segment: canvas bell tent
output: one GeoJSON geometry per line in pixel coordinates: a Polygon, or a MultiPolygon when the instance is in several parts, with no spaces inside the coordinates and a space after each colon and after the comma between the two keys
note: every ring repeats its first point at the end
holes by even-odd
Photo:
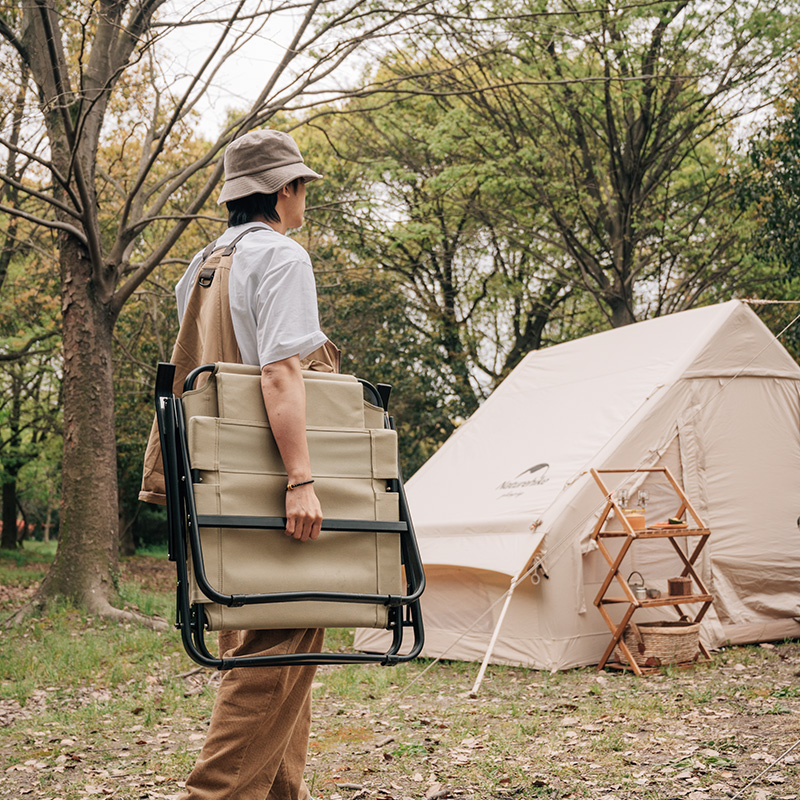
{"type": "MultiPolygon", "coordinates": [[[[611,637],[593,601],[609,568],[590,537],[605,500],[589,469],[668,467],[712,533],[697,562],[698,573],[715,599],[700,631],[709,646],[800,636],[800,368],[746,303],[733,301],[626,326],[529,354],[470,419],[460,427],[406,485],[428,581],[422,604],[426,633],[425,656],[481,661],[497,624],[505,594],[515,576],[527,575],[516,587],[492,651],[491,662],[553,670],[598,663],[611,637]]],[[[666,592],[668,578],[680,575],[683,564],[667,540],[634,543],[623,563],[623,572],[639,571],[648,587],[666,592]]],[[[611,486],[627,492],[629,506],[643,500],[648,521],[664,520],[676,513],[678,502],[661,474],[639,472],[611,486]]],[[[636,621],[677,618],[672,607],[637,610],[636,621]]],[[[373,650],[380,634],[359,630],[355,643],[363,650],[373,650]]]]}

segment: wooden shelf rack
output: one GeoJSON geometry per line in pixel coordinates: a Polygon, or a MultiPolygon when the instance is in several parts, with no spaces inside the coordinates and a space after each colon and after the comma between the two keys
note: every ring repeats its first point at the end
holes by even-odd
{"type": "MultiPolygon", "coordinates": [[[[638,469],[590,469],[591,474],[606,499],[605,507],[591,535],[609,566],[609,570],[594,600],[595,605],[611,631],[612,638],[598,665],[598,670],[608,666],[630,668],[638,675],[653,671],[637,664],[624,639],[624,633],[635,611],[640,608],[674,607],[680,620],[689,623],[699,623],[714,600],[695,570],[696,562],[707,542],[710,532],[667,467],[638,469]],[[614,498],[614,492],[608,489],[601,476],[607,474],[636,474],[641,473],[662,473],[678,498],[679,506],[673,517],[680,520],[687,513],[694,527],[633,529],[622,508],[614,498]],[[670,542],[683,563],[682,577],[691,577],[695,590],[691,595],[669,596],[649,599],[638,599],[620,569],[623,561],[634,542],[665,538],[670,542]],[[621,620],[614,623],[606,607],[615,604],[627,604],[621,620]],[[612,510],[623,528],[616,531],[603,531],[604,527],[612,510]],[[614,664],[609,661],[616,647],[620,649],[629,663],[624,665],[614,664]],[[688,557],[683,551],[677,540],[689,538],[697,539],[688,557]],[[606,539],[622,539],[620,551],[614,556],[605,543],[606,539]],[[624,595],[611,596],[607,594],[616,580],[624,595]],[[693,615],[682,608],[688,605],[701,606],[693,615]]],[[[703,644],[699,643],[700,654],[710,661],[710,655],[703,644]]]]}

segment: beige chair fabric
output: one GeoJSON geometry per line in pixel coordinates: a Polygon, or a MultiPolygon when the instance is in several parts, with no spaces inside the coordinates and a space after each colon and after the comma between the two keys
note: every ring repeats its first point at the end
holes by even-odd
{"type": "MultiPolygon", "coordinates": [[[[193,485],[199,515],[285,516],[286,473],[271,433],[262,398],[259,369],[237,364],[218,364],[214,375],[200,388],[183,394],[191,468],[199,471],[200,482],[193,485]]],[[[318,540],[301,543],[279,531],[244,529],[200,528],[205,574],[212,588],[224,594],[246,594],[285,591],[329,591],[404,595],[399,533],[322,532],[318,540]]],[[[364,401],[362,386],[353,376],[304,371],[307,401],[307,433],[315,487],[326,518],[398,521],[398,494],[387,492],[387,481],[398,477],[396,432],[383,428],[384,411],[364,401]]],[[[314,627],[386,627],[389,613],[385,605],[304,601],[229,607],[210,602],[198,588],[190,562],[190,601],[204,604],[211,630],[314,627]]]]}

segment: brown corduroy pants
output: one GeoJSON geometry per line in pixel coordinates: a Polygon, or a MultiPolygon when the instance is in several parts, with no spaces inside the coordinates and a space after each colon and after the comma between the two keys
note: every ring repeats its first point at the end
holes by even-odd
{"type": "MultiPolygon", "coordinates": [[[[307,751],[311,712],[311,686],[317,666],[284,666],[280,667],[240,667],[223,672],[212,714],[208,734],[196,764],[186,783],[186,794],[180,800],[309,800],[310,794],[303,779],[307,751]]],[[[324,629],[298,629],[292,630],[226,631],[219,633],[220,653],[230,656],[321,651],[324,629]]]]}

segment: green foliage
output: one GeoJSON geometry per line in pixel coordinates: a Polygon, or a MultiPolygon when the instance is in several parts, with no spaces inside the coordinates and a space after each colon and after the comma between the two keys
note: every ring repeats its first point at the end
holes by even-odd
{"type": "Polygon", "coordinates": [[[550,257],[550,264],[566,285],[575,284],[591,296],[609,324],[618,325],[712,301],[735,290],[750,265],[742,245],[739,216],[726,174],[734,158],[729,141],[732,122],[750,109],[742,96],[776,89],[764,76],[774,76],[797,39],[797,8],[765,11],[758,2],[706,4],[661,3],[621,8],[605,2],[548,5],[549,17],[535,1],[510,14],[506,3],[486,2],[478,6],[493,21],[508,15],[507,33],[500,22],[477,26],[466,20],[448,36],[451,47],[473,56],[441,71],[432,47],[421,41],[415,50],[430,72],[421,78],[405,63],[409,82],[422,91],[439,91],[437,101],[453,121],[450,150],[468,158],[489,185],[501,185],[530,243],[546,241],[561,257],[550,257]]]}
{"type": "Polygon", "coordinates": [[[785,283],[800,277],[800,82],[795,81],[785,98],[777,105],[776,113],[751,141],[748,154],[749,168],[738,175],[737,187],[740,200],[743,206],[754,206],[757,222],[753,237],[753,246],[762,260],[780,265],[785,283]]]}
{"type": "MultiPolygon", "coordinates": [[[[755,297],[781,301],[800,299],[800,253],[798,221],[800,217],[800,82],[797,78],[798,63],[795,59],[790,65],[790,79],[785,95],[775,103],[772,115],[750,140],[746,156],[731,177],[740,207],[745,213],[746,226],[743,233],[752,266],[748,288],[755,297]]],[[[757,309],[761,318],[776,335],[782,333],[781,341],[796,359],[800,359],[800,324],[792,322],[800,307],[791,305],[768,305],[757,309]]]]}
{"type": "MultiPolygon", "coordinates": [[[[338,148],[330,148],[331,130],[324,139],[316,130],[305,130],[297,136],[307,161],[326,175],[326,180],[309,186],[309,210],[305,227],[296,235],[312,255],[319,291],[320,317],[324,331],[343,349],[343,371],[352,372],[374,383],[387,383],[395,387],[390,408],[401,431],[401,456],[407,476],[419,467],[452,430],[452,420],[466,415],[473,400],[454,390],[449,381],[450,367],[432,341],[427,322],[414,312],[405,284],[376,254],[373,220],[380,212],[371,195],[375,187],[360,162],[347,160],[338,148]]],[[[337,128],[339,140],[348,131],[345,126],[337,128]]]]}
{"type": "Polygon", "coordinates": [[[36,583],[42,579],[49,564],[52,560],[55,552],[55,544],[28,541],[23,542],[22,547],[14,550],[6,549],[0,550],[0,586],[19,586],[26,587],[36,583]]]}
{"type": "Polygon", "coordinates": [[[407,475],[414,471],[479,404],[525,353],[548,341],[548,324],[570,292],[561,279],[555,281],[539,251],[512,218],[499,220],[491,211],[508,212],[507,187],[487,173],[451,135],[465,107],[444,111],[433,98],[400,96],[375,109],[360,101],[316,121],[312,130],[304,129],[300,141],[308,162],[320,165],[328,180],[309,187],[312,204],[301,239],[311,252],[318,278],[324,327],[346,349],[346,367],[367,378],[395,385],[393,411],[398,420],[407,475]]]}
{"type": "Polygon", "coordinates": [[[10,524],[18,517],[20,504],[28,524],[44,525],[53,520],[58,495],[61,421],[60,394],[61,355],[58,349],[58,306],[55,271],[46,250],[51,244],[51,237],[44,235],[22,238],[28,232],[14,221],[7,219],[0,227],[0,353],[3,357],[0,361],[0,480],[8,491],[2,517],[10,524]]]}
{"type": "Polygon", "coordinates": [[[0,552],[0,562],[8,564],[13,564],[15,568],[36,564],[49,563],[52,559],[55,553],[55,543],[45,543],[29,541],[23,543],[22,547],[17,550],[0,552]]]}
{"type": "Polygon", "coordinates": [[[510,4],[488,1],[448,20],[448,28],[429,28],[404,48],[394,51],[362,83],[374,85],[387,78],[401,79],[400,90],[331,108],[300,131],[302,149],[328,178],[310,188],[314,204],[301,237],[312,254],[321,286],[321,306],[326,329],[344,346],[356,373],[397,385],[399,425],[408,424],[404,457],[414,470],[530,350],[617,325],[763,290],[773,279],[747,246],[753,219],[738,204],[728,176],[737,163],[731,141],[735,120],[749,108],[743,96],[778,92],[770,81],[793,46],[799,17],[788,9],[767,11],[757,3],[688,5],[675,3],[645,4],[620,10],[606,2],[510,4]]]}

